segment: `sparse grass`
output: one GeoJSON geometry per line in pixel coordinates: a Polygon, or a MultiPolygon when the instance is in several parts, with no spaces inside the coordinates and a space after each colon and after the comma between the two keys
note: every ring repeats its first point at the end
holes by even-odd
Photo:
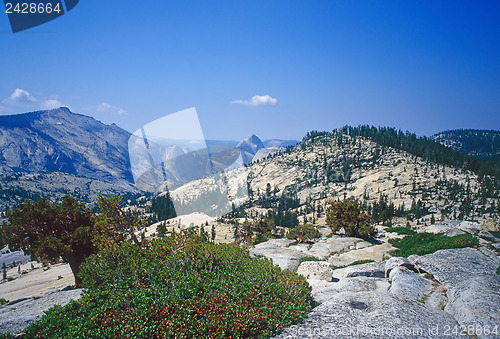
{"type": "Polygon", "coordinates": [[[417,232],[409,228],[403,227],[390,227],[385,229],[386,232],[395,232],[400,235],[413,235],[417,233],[417,232]]]}
{"type": "Polygon", "coordinates": [[[392,254],[395,256],[407,257],[414,254],[421,255],[430,254],[442,249],[450,249],[477,246],[479,245],[479,239],[469,234],[465,234],[449,237],[441,234],[427,233],[420,233],[406,236],[402,239],[392,239],[388,241],[398,248],[392,254]]]}

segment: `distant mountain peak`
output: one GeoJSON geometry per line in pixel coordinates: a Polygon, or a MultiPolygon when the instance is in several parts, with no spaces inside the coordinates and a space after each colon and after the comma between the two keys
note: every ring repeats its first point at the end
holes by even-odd
{"type": "Polygon", "coordinates": [[[248,136],[243,140],[238,143],[237,147],[244,150],[249,152],[255,154],[259,149],[264,148],[264,145],[260,138],[255,135],[256,134],[252,134],[248,136]]]}

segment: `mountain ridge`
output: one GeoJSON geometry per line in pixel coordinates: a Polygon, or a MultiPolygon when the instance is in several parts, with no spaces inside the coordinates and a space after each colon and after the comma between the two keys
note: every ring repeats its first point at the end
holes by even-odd
{"type": "Polygon", "coordinates": [[[132,176],[130,169],[128,150],[126,146],[130,134],[116,125],[106,125],[91,117],[71,112],[68,108],[60,108],[52,110],[39,111],[0,117],[0,172],[5,174],[19,172],[31,173],[36,172],[58,171],[110,182],[123,181],[131,182],[132,176]]]}

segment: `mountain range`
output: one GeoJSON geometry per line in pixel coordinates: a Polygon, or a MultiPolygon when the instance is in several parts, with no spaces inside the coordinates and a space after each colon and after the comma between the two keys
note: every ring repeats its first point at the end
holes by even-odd
{"type": "Polygon", "coordinates": [[[106,125],[88,116],[72,113],[67,107],[51,110],[14,115],[0,116],[0,173],[7,174],[13,173],[62,172],[109,182],[132,181],[127,144],[130,134],[116,125],[106,125]]]}
{"type": "MultiPolygon", "coordinates": [[[[129,143],[130,133],[114,124],[107,125],[91,117],[71,112],[68,108],[61,107],[57,109],[12,115],[0,116],[0,176],[8,177],[8,182],[12,182],[12,175],[18,176],[16,181],[25,183],[20,186],[4,185],[3,189],[15,190],[34,189],[25,185],[31,176],[42,173],[63,173],[100,182],[97,186],[106,187],[105,183],[115,185],[126,191],[135,191],[129,151],[129,143]]],[[[234,150],[238,148],[245,164],[282,150],[287,146],[294,144],[298,141],[273,139],[262,142],[257,136],[252,135],[241,141],[207,140],[206,143],[212,155],[212,170],[208,165],[194,172],[190,169],[193,163],[201,165],[208,163],[200,152],[194,152],[178,147],[160,147],[156,156],[164,166],[169,175],[167,179],[170,187],[175,187],[198,178],[211,175],[212,171],[224,170],[234,158],[234,150]]],[[[70,192],[82,181],[81,180],[69,180],[75,183],[70,192]]],[[[44,177],[36,177],[42,181],[44,177]]]]}

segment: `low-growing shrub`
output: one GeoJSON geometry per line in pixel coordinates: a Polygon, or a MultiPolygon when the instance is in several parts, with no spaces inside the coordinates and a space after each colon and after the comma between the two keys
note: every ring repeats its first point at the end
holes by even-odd
{"type": "Polygon", "coordinates": [[[321,233],[314,225],[310,224],[301,224],[303,225],[299,225],[292,229],[287,232],[286,237],[289,239],[293,239],[297,240],[301,232],[302,236],[303,241],[309,241],[315,238],[319,238],[322,234],[321,233]]]}
{"type": "Polygon", "coordinates": [[[166,238],[153,240],[142,247],[129,243],[113,246],[89,258],[81,268],[83,283],[88,289],[81,298],[63,307],[57,306],[49,310],[45,316],[25,330],[28,338],[215,338],[228,337],[235,338],[264,337],[274,335],[282,328],[303,319],[314,306],[310,287],[303,277],[273,265],[270,260],[262,258],[250,258],[249,253],[236,244],[215,244],[203,241],[198,237],[177,234],[166,238]]]}
{"type": "Polygon", "coordinates": [[[0,298],[0,305],[4,305],[8,303],[10,301],[5,299],[6,298],[0,298]]]}
{"type": "Polygon", "coordinates": [[[417,232],[409,228],[403,227],[389,227],[384,230],[387,232],[395,232],[400,235],[413,235],[417,233],[417,232]]]}
{"type": "Polygon", "coordinates": [[[500,275],[500,266],[499,266],[496,271],[496,274],[499,275],[500,275]]]}
{"type": "Polygon", "coordinates": [[[469,234],[463,234],[450,237],[441,234],[427,233],[417,233],[419,234],[409,235],[401,239],[392,239],[388,241],[398,249],[392,254],[396,256],[407,257],[414,254],[419,255],[430,254],[442,249],[448,249],[470,247],[479,245],[479,240],[475,237],[469,234]]]}

